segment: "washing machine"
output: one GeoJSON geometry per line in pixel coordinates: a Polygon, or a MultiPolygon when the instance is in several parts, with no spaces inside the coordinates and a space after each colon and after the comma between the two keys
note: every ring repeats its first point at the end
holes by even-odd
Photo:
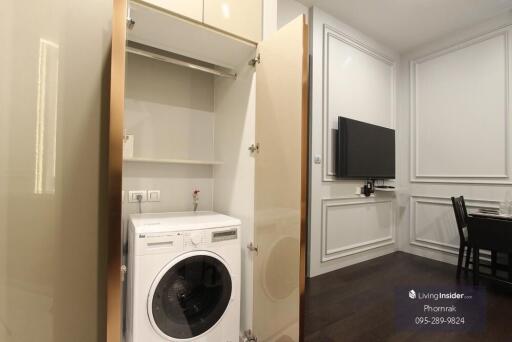
{"type": "Polygon", "coordinates": [[[128,276],[126,342],[192,341],[197,342],[239,342],[241,257],[240,220],[224,215],[212,212],[135,214],[129,217],[127,278],[128,276]]]}

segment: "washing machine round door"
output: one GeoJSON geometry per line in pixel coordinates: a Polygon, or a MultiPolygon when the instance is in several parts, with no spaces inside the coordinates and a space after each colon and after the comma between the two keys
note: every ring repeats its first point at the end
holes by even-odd
{"type": "Polygon", "coordinates": [[[197,251],[183,255],[170,263],[159,273],[152,285],[148,298],[148,312],[150,320],[155,330],[166,339],[177,340],[194,338],[206,332],[216,325],[224,313],[230,301],[232,290],[232,280],[227,267],[220,257],[214,253],[197,251]]]}

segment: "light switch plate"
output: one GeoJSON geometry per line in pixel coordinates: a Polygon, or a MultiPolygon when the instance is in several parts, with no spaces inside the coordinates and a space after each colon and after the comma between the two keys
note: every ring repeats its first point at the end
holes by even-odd
{"type": "Polygon", "coordinates": [[[137,197],[140,194],[142,197],[142,202],[148,201],[147,200],[147,191],[145,190],[139,190],[137,191],[129,191],[128,194],[128,202],[138,202],[137,197]]]}
{"type": "Polygon", "coordinates": [[[147,201],[150,202],[159,202],[160,200],[160,190],[148,190],[147,193],[147,201]]]}

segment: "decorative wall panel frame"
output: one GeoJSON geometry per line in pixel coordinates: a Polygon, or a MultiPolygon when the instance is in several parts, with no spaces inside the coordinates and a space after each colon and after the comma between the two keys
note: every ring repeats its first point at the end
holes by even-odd
{"type": "Polygon", "coordinates": [[[395,230],[396,224],[395,201],[394,197],[384,198],[344,197],[338,197],[336,198],[330,198],[322,199],[321,206],[322,206],[321,229],[321,261],[322,263],[379,248],[395,244],[395,230]],[[389,234],[384,237],[361,242],[359,243],[343,246],[328,250],[327,246],[328,234],[328,212],[329,208],[337,207],[361,205],[371,205],[375,206],[384,203],[390,203],[391,218],[389,234]]]}
{"type": "MultiPolygon", "coordinates": [[[[417,227],[416,222],[418,203],[424,203],[442,206],[452,206],[451,199],[446,197],[432,196],[416,196],[414,195],[410,197],[410,214],[409,218],[410,236],[410,245],[430,249],[435,251],[439,251],[451,254],[458,255],[459,246],[440,241],[425,239],[417,236],[417,227]]],[[[489,200],[465,199],[466,206],[469,210],[479,208],[499,208],[499,204],[497,201],[489,200]]],[[[456,230],[455,219],[453,229],[456,230]]]]}
{"type": "Polygon", "coordinates": [[[335,176],[334,172],[330,171],[330,167],[329,144],[330,144],[329,137],[329,76],[330,72],[329,67],[330,63],[330,59],[329,55],[331,39],[344,44],[348,45],[389,66],[391,70],[390,91],[390,107],[391,119],[390,117],[391,128],[395,128],[396,122],[396,64],[394,60],[363,43],[327,24],[323,24],[323,63],[322,67],[323,75],[322,92],[323,96],[322,103],[322,151],[323,159],[322,168],[323,168],[322,177],[324,182],[330,182],[339,181],[335,176]]]}
{"type": "Polygon", "coordinates": [[[510,133],[510,60],[510,26],[506,26],[491,31],[421,57],[415,59],[410,62],[410,169],[410,182],[415,183],[452,183],[475,184],[512,184],[511,174],[512,164],[511,166],[510,147],[511,142],[510,133]],[[469,174],[451,175],[435,174],[431,175],[421,174],[419,171],[419,158],[420,152],[417,139],[419,130],[417,101],[418,95],[417,83],[418,77],[418,68],[421,64],[446,55],[472,46],[500,36],[503,36],[504,46],[504,50],[505,82],[503,90],[505,94],[505,110],[503,114],[503,125],[505,132],[505,139],[506,143],[504,159],[506,167],[503,174],[495,174],[473,175],[469,174]]]}

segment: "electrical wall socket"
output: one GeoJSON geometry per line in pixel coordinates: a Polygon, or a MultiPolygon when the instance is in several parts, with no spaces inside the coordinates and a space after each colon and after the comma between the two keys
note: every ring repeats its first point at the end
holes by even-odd
{"type": "Polygon", "coordinates": [[[150,202],[159,202],[160,200],[160,190],[148,190],[147,193],[147,201],[150,202]]]}
{"type": "Polygon", "coordinates": [[[147,200],[147,191],[145,190],[140,190],[136,191],[129,191],[128,194],[128,202],[138,202],[137,197],[139,195],[143,196],[142,197],[142,202],[148,201],[147,200]]]}

